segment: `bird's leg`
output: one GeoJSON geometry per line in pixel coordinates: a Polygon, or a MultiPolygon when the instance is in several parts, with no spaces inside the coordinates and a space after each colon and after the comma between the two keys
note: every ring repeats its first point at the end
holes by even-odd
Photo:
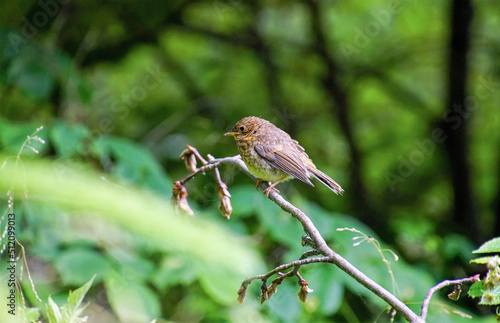
{"type": "Polygon", "coordinates": [[[257,178],[256,183],[256,189],[258,189],[261,183],[264,182],[265,182],[265,181],[259,178],[257,178]]]}
{"type": "MultiPolygon", "coordinates": [[[[271,188],[275,190],[279,195],[280,191],[273,187],[280,182],[276,182],[275,184],[270,184],[272,183],[268,182],[270,186],[262,192],[268,197],[269,197],[269,191],[271,188]]],[[[258,189],[261,183],[266,181],[259,178],[258,178],[256,182],[256,189],[258,189]]]]}
{"type": "Polygon", "coordinates": [[[270,191],[273,189],[274,190],[279,194],[280,192],[279,190],[275,188],[275,186],[289,177],[289,175],[288,175],[283,178],[269,185],[269,187],[264,190],[263,193],[269,198],[270,191]]]}

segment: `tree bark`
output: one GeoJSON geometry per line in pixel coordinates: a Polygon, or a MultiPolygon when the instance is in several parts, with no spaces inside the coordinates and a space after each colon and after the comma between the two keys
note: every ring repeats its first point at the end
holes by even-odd
{"type": "Polygon", "coordinates": [[[473,15],[473,8],[470,0],[452,0],[451,5],[451,33],[448,57],[448,94],[445,114],[440,123],[447,139],[444,144],[449,161],[451,181],[453,186],[453,193],[454,201],[452,217],[460,231],[477,243],[480,239],[480,233],[474,195],[472,187],[471,170],[468,159],[469,150],[468,129],[469,131],[470,113],[467,109],[468,54],[470,47],[470,28],[473,15]]]}

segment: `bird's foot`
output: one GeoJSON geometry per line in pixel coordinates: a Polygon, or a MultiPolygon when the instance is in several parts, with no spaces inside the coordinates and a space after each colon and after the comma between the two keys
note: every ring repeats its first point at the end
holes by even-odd
{"type": "Polygon", "coordinates": [[[263,190],[263,194],[265,194],[269,199],[269,195],[271,191],[272,190],[276,191],[279,195],[280,191],[274,187],[277,183],[274,183],[272,184],[267,188],[263,190]]]}
{"type": "Polygon", "coordinates": [[[258,190],[259,187],[262,182],[267,182],[259,178],[257,178],[256,183],[256,189],[258,190]]]}

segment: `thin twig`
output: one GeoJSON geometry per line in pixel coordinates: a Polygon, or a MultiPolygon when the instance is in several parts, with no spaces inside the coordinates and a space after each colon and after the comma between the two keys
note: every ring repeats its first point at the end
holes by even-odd
{"type": "Polygon", "coordinates": [[[183,179],[179,181],[179,182],[183,185],[188,181],[190,180],[200,173],[203,173],[209,170],[216,168],[220,164],[218,163],[214,163],[212,164],[207,164],[199,168],[194,172],[191,173],[183,179]]]}
{"type": "Polygon", "coordinates": [[[189,145],[187,145],[187,148],[193,152],[193,153],[202,163],[204,165],[208,164],[208,163],[197,150],[196,148],[189,145]]]}
{"type": "Polygon", "coordinates": [[[301,276],[299,272],[296,272],[296,275],[300,282],[301,281],[305,281],[302,276],[301,276]]]}
{"type": "Polygon", "coordinates": [[[300,258],[299,258],[300,260],[304,259],[321,254],[318,250],[311,250],[304,252],[300,258]]]}
{"type": "Polygon", "coordinates": [[[299,267],[306,264],[317,263],[321,263],[319,262],[327,263],[332,261],[327,257],[317,257],[313,258],[309,258],[298,260],[285,264],[281,265],[277,267],[265,274],[247,277],[241,284],[248,284],[255,280],[259,279],[265,281],[273,275],[293,267],[299,267]]]}
{"type": "Polygon", "coordinates": [[[446,280],[441,282],[430,289],[426,297],[423,302],[421,312],[421,318],[425,321],[430,303],[431,298],[434,293],[438,291],[438,290],[451,285],[458,285],[464,283],[474,283],[480,281],[480,277],[478,273],[477,275],[471,277],[453,280],[446,280]]]}
{"type": "MultiPolygon", "coordinates": [[[[214,172],[215,172],[217,182],[220,187],[223,187],[221,186],[225,185],[222,180],[220,174],[220,172],[217,166],[215,166],[214,172]]],[[[219,165],[220,163],[218,164],[212,164],[214,165],[219,165]]],[[[226,187],[227,189],[227,184],[226,187]]]]}

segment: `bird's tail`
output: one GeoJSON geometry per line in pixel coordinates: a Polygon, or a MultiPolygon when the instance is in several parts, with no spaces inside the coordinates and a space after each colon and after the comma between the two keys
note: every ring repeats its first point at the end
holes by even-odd
{"type": "Polygon", "coordinates": [[[322,172],[316,168],[308,167],[308,170],[310,174],[311,174],[317,179],[333,191],[334,193],[339,194],[343,194],[344,191],[338,183],[337,183],[327,175],[322,172]]]}

